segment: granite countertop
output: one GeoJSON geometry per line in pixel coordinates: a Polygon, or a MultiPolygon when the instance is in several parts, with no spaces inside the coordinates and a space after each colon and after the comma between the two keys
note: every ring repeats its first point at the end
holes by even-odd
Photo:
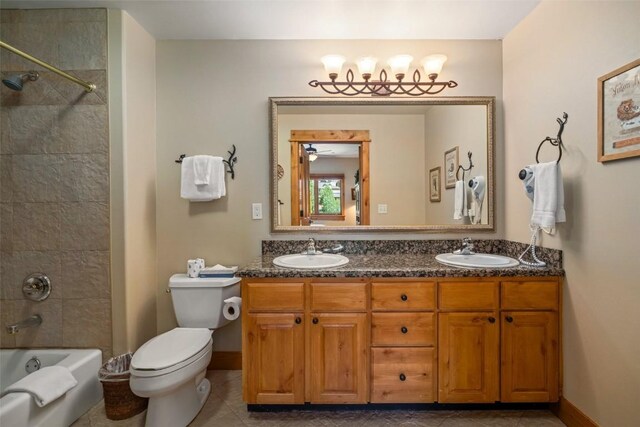
{"type": "Polygon", "coordinates": [[[337,268],[301,270],[277,267],[272,262],[277,254],[266,254],[239,269],[237,275],[241,277],[256,278],[275,278],[279,277],[290,278],[324,277],[485,277],[542,276],[564,276],[564,269],[554,264],[545,268],[520,266],[509,268],[461,268],[446,266],[436,261],[434,253],[425,253],[421,254],[342,254],[349,258],[349,264],[337,268]]]}

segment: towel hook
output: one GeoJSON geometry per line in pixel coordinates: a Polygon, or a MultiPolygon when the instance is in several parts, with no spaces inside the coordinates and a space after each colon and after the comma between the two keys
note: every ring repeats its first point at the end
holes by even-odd
{"type": "Polygon", "coordinates": [[[462,180],[464,181],[465,174],[467,171],[471,171],[472,168],[473,170],[474,165],[472,161],[472,152],[468,150],[468,154],[469,164],[468,168],[465,168],[461,165],[459,165],[456,171],[456,180],[459,180],[458,175],[458,174],[461,168],[463,172],[463,174],[462,180]]]}
{"type": "Polygon", "coordinates": [[[541,141],[537,149],[536,154],[536,163],[540,163],[539,160],[539,153],[542,146],[545,142],[549,142],[552,145],[558,147],[559,151],[557,162],[558,164],[560,162],[562,155],[562,134],[564,130],[565,125],[568,119],[568,115],[565,111],[563,114],[563,119],[558,118],[556,119],[559,125],[559,129],[556,138],[547,137],[541,141]]]}

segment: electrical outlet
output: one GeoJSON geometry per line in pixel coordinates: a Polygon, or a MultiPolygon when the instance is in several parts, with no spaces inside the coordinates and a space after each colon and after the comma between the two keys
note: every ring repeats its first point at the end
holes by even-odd
{"type": "Polygon", "coordinates": [[[262,204],[260,203],[253,203],[252,206],[252,219],[254,220],[258,220],[263,219],[262,208],[262,204]]]}
{"type": "Polygon", "coordinates": [[[387,214],[388,210],[388,208],[387,204],[378,204],[378,214],[387,214]]]}

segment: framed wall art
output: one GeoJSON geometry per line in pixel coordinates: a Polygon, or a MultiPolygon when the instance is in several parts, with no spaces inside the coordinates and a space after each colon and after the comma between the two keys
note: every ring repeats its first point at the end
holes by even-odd
{"type": "Polygon", "coordinates": [[[437,167],[429,170],[429,187],[430,189],[429,194],[429,198],[431,202],[441,202],[441,167],[437,167]]]}
{"type": "Polygon", "coordinates": [[[456,172],[458,168],[459,162],[459,147],[457,146],[445,152],[444,157],[444,162],[445,168],[444,172],[445,180],[445,188],[448,189],[455,188],[456,178],[456,172]]]}
{"type": "Polygon", "coordinates": [[[640,58],[603,76],[598,79],[598,162],[604,162],[626,158],[640,156],[640,58]]]}

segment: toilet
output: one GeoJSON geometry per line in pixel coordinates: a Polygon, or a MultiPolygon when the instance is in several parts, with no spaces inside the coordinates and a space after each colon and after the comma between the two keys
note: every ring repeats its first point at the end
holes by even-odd
{"type": "Polygon", "coordinates": [[[173,427],[186,426],[196,417],[210,394],[211,384],[205,377],[207,368],[212,356],[212,335],[213,331],[229,323],[223,314],[224,299],[240,295],[240,278],[190,278],[185,274],[177,274],[170,277],[169,285],[175,313],[179,327],[155,337],[144,344],[135,352],[131,361],[130,387],[136,395],[149,398],[145,426],[169,426],[173,427]]]}

